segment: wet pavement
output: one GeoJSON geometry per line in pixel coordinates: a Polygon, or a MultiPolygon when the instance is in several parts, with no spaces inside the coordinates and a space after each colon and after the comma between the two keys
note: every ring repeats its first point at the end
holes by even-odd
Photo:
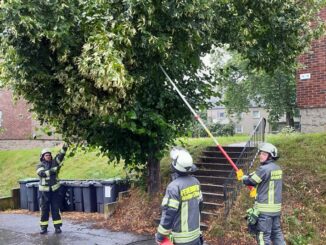
{"type": "Polygon", "coordinates": [[[50,221],[49,223],[48,234],[44,235],[39,235],[39,219],[37,216],[22,214],[16,214],[0,213],[0,245],[78,245],[152,245],[156,244],[152,237],[122,232],[114,232],[104,229],[91,229],[92,223],[84,223],[80,224],[74,223],[68,220],[64,220],[64,223],[61,234],[55,234],[53,226],[50,221]]]}

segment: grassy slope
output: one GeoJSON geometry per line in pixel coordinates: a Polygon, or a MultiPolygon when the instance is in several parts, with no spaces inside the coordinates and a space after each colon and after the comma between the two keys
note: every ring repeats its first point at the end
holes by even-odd
{"type": "MultiPolygon", "coordinates": [[[[278,161],[284,171],[285,178],[284,182],[282,224],[284,233],[288,244],[299,245],[311,244],[315,245],[320,244],[325,244],[326,238],[326,133],[321,134],[311,134],[275,135],[267,137],[267,141],[271,142],[277,146],[280,152],[281,157],[278,161]]],[[[238,239],[238,244],[249,244],[253,243],[253,239],[246,233],[246,225],[243,218],[246,209],[250,208],[253,204],[253,200],[249,198],[247,189],[244,187],[227,221],[219,220],[215,222],[211,229],[210,234],[212,238],[225,237],[238,239]]]]}
{"type": "MultiPolygon", "coordinates": [[[[39,156],[41,149],[33,149],[31,150],[20,150],[0,151],[0,196],[10,195],[10,189],[19,185],[16,181],[26,178],[36,178],[35,168],[39,160],[39,156]]],[[[108,158],[96,156],[96,152],[89,152],[85,154],[79,151],[74,157],[66,158],[60,173],[60,179],[104,179],[119,176],[124,178],[125,174],[121,163],[114,168],[112,164],[108,164],[108,158]]],[[[58,152],[59,148],[54,148],[53,153],[58,152]]]]}

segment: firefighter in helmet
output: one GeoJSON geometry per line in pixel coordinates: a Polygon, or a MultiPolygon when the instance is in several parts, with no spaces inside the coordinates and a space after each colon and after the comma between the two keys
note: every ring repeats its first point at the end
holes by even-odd
{"type": "Polygon", "coordinates": [[[249,224],[254,226],[254,231],[258,244],[262,244],[269,245],[273,243],[275,245],[281,245],[285,244],[283,234],[281,228],[280,221],[282,198],[282,191],[283,173],[280,167],[274,162],[279,158],[277,148],[273,145],[269,143],[264,143],[259,149],[259,154],[260,166],[251,174],[249,176],[245,175],[242,178],[244,184],[250,186],[255,186],[257,189],[257,193],[254,208],[249,210],[248,215],[249,224]]]}
{"type": "Polygon", "coordinates": [[[39,176],[39,201],[41,213],[41,217],[40,222],[41,229],[40,234],[46,234],[48,225],[49,215],[51,209],[52,220],[55,228],[55,233],[61,233],[61,229],[62,223],[60,212],[60,204],[61,200],[59,191],[60,185],[58,178],[58,174],[62,164],[65,154],[67,150],[67,145],[64,143],[59,153],[53,158],[50,150],[46,148],[41,151],[40,162],[36,168],[37,175],[39,176]]]}
{"type": "Polygon", "coordinates": [[[162,214],[156,235],[156,241],[159,245],[166,237],[172,237],[174,244],[193,245],[199,245],[203,243],[200,228],[200,212],[203,200],[199,181],[194,177],[190,175],[197,169],[189,152],[180,147],[176,147],[171,150],[170,155],[172,161],[171,165],[172,173],[172,182],[167,187],[165,195],[162,202],[162,214]]]}

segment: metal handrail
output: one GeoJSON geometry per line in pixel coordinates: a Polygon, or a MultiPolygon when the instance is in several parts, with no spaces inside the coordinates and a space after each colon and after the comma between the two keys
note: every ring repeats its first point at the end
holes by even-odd
{"type": "MultiPolygon", "coordinates": [[[[258,154],[259,143],[260,144],[265,141],[265,134],[266,120],[265,118],[261,118],[254,130],[252,132],[249,138],[239,156],[235,164],[238,168],[243,170],[245,174],[248,173],[249,169],[253,164],[258,154]]],[[[243,184],[236,179],[236,173],[233,169],[224,182],[223,187],[225,208],[224,211],[225,216],[227,216],[235,200],[242,185],[243,184]]]]}

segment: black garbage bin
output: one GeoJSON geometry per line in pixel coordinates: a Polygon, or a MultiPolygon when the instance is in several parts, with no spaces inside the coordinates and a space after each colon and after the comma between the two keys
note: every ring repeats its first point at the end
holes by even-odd
{"type": "Polygon", "coordinates": [[[60,192],[62,199],[60,210],[63,211],[74,211],[74,197],[73,188],[74,188],[71,184],[74,182],[70,181],[60,181],[61,185],[60,190],[60,192]]]}
{"type": "Polygon", "coordinates": [[[117,191],[118,193],[121,192],[127,191],[130,187],[130,183],[128,179],[124,179],[118,178],[116,179],[117,191]]]}
{"type": "Polygon", "coordinates": [[[20,186],[20,208],[23,209],[28,209],[27,191],[27,189],[26,184],[30,183],[37,182],[40,180],[36,178],[29,178],[27,179],[19,180],[18,182],[20,186]]]}
{"type": "Polygon", "coordinates": [[[94,184],[94,185],[96,189],[97,211],[97,212],[102,213],[104,213],[104,204],[115,202],[117,197],[117,190],[116,181],[113,179],[108,179],[110,180],[105,180],[95,183],[94,184]]]}
{"type": "Polygon", "coordinates": [[[26,184],[27,192],[28,210],[31,211],[39,211],[39,203],[38,198],[39,200],[39,190],[38,186],[39,186],[38,182],[31,182],[26,184]]]}
{"type": "Polygon", "coordinates": [[[70,184],[73,188],[73,192],[74,208],[75,211],[84,212],[83,199],[82,182],[80,181],[74,181],[70,184]]]}
{"type": "Polygon", "coordinates": [[[83,204],[84,212],[88,212],[88,213],[92,212],[96,212],[97,210],[96,190],[96,187],[93,185],[96,183],[92,182],[90,182],[86,181],[81,184],[82,190],[83,204]]]}

